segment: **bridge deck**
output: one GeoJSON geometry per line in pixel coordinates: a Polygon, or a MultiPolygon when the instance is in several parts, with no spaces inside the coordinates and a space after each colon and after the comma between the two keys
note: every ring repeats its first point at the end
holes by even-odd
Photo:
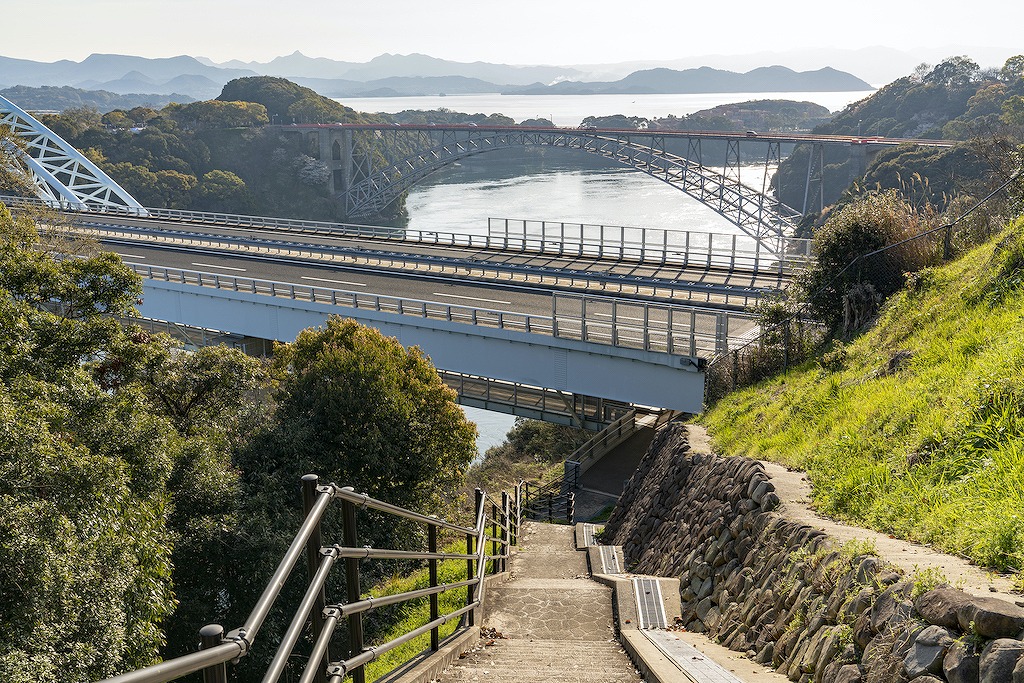
{"type": "MultiPolygon", "coordinates": [[[[318,264],[329,269],[438,277],[456,281],[542,285],[546,288],[676,302],[717,304],[741,309],[753,304],[765,292],[785,288],[790,281],[790,272],[754,272],[744,268],[730,269],[711,260],[690,264],[643,262],[633,258],[600,258],[589,255],[557,255],[471,246],[425,244],[409,240],[394,245],[369,238],[340,236],[288,236],[271,229],[218,227],[158,223],[106,218],[82,221],[78,229],[126,256],[124,246],[168,252],[157,257],[145,255],[148,264],[190,268],[192,264],[171,253],[175,248],[243,259],[259,259],[266,261],[318,264]]],[[[381,293],[396,294],[403,285],[395,280],[376,290],[381,293]]],[[[272,269],[265,267],[263,277],[275,279],[272,269]]],[[[341,284],[360,286],[344,276],[341,284]]]]}

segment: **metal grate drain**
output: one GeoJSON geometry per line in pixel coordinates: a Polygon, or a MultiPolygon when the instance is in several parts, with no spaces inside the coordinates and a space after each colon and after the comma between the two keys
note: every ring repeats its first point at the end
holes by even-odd
{"type": "Polygon", "coordinates": [[[583,541],[584,547],[588,547],[597,545],[594,538],[595,532],[595,524],[584,523],[582,527],[583,531],[583,541]]]}
{"type": "Polygon", "coordinates": [[[615,546],[598,546],[602,567],[602,573],[607,574],[618,574],[622,573],[621,567],[619,561],[618,554],[615,546]]]}
{"type": "Polygon", "coordinates": [[[632,581],[638,614],[639,628],[644,629],[663,629],[668,627],[659,580],[656,578],[634,578],[632,581]]]}

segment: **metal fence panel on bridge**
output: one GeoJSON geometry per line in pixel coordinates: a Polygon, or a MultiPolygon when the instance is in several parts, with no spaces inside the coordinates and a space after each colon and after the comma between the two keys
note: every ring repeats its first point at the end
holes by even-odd
{"type": "Polygon", "coordinates": [[[562,256],[584,256],[608,259],[678,265],[684,267],[697,267],[758,272],[770,272],[786,275],[805,269],[812,259],[811,240],[788,237],[780,237],[756,239],[743,234],[633,227],[522,219],[490,218],[488,222],[488,244],[500,244],[504,248],[555,254],[562,256]]]}

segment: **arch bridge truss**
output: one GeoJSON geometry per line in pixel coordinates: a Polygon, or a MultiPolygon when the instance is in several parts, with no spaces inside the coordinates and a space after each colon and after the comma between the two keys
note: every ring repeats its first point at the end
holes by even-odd
{"type": "Polygon", "coordinates": [[[0,163],[15,164],[19,161],[29,172],[38,197],[55,207],[100,210],[131,209],[145,216],[145,211],[139,202],[81,153],[32,116],[5,98],[0,97],[0,126],[6,126],[14,137],[20,138],[20,146],[8,140],[0,139],[3,150],[0,163]]]}
{"type": "Polygon", "coordinates": [[[792,231],[803,214],[779,201],[770,179],[781,158],[781,141],[762,138],[747,141],[743,136],[703,135],[667,135],[663,133],[577,129],[453,127],[359,126],[352,144],[351,179],[342,193],[348,217],[368,216],[380,212],[413,185],[440,168],[464,158],[492,151],[535,146],[563,148],[593,154],[646,173],[680,190],[714,210],[749,235],[768,245],[792,231]],[[747,148],[758,145],[757,166],[744,168],[754,183],[741,182],[741,161],[751,161],[747,148]],[[707,141],[715,141],[715,164],[708,165],[707,141]],[[744,157],[740,155],[741,142],[745,144],[744,157]]]}

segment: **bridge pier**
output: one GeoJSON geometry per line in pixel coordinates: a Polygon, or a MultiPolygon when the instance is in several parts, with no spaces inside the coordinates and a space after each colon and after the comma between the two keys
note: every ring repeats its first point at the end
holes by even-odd
{"type": "Polygon", "coordinates": [[[335,194],[346,193],[352,184],[353,170],[353,131],[349,129],[326,128],[321,130],[319,138],[321,158],[329,167],[331,171],[331,191],[335,194]]]}
{"type": "Polygon", "coordinates": [[[320,126],[311,129],[308,125],[300,127],[281,125],[275,127],[285,136],[300,136],[302,149],[312,157],[326,164],[331,171],[327,183],[328,191],[335,195],[345,194],[352,185],[353,173],[353,130],[333,126],[320,126]]]}

